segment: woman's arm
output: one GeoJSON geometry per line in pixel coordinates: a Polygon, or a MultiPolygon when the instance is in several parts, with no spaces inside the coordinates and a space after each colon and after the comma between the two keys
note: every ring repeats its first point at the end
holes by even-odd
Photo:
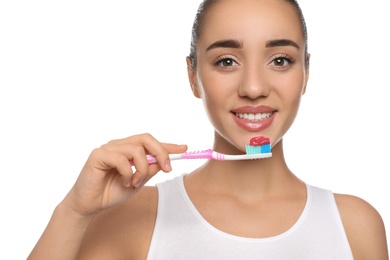
{"type": "Polygon", "coordinates": [[[28,258],[29,260],[38,259],[76,259],[76,258],[86,230],[90,222],[93,218],[93,216],[83,216],[73,211],[68,207],[61,203],[56,208],[44,232],[28,258]]]}
{"type": "Polygon", "coordinates": [[[184,153],[187,149],[187,145],[164,144],[159,142],[148,134],[143,134],[112,141],[93,151],[84,166],[75,184],[61,203],[57,206],[47,227],[28,258],[29,260],[36,259],[75,259],[78,253],[88,227],[93,219],[107,210],[125,203],[137,193],[149,179],[153,177],[160,170],[167,172],[171,171],[169,160],[169,153],[184,153]],[[157,158],[157,163],[149,164],[146,158],[146,154],[151,154],[157,158]],[[133,162],[135,166],[135,172],[129,162],[133,162]]]}

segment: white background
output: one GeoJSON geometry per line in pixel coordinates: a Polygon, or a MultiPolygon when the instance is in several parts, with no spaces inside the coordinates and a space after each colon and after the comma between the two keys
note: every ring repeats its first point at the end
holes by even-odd
{"type": "MultiPolygon", "coordinates": [[[[1,242],[0,259],[25,259],[43,231],[55,207],[71,187],[91,150],[110,140],[148,131],[163,142],[187,143],[191,150],[211,148],[212,142],[212,129],[205,115],[201,101],[192,96],[187,79],[185,58],[189,51],[191,25],[199,0],[100,1],[72,0],[68,1],[20,0],[2,0],[0,4],[0,185],[0,234],[1,242]]],[[[310,80],[295,124],[285,138],[286,157],[291,168],[299,177],[308,183],[338,192],[356,195],[368,201],[381,213],[386,225],[390,225],[389,196],[390,152],[389,122],[390,103],[388,97],[390,51],[388,45],[390,18],[385,0],[360,1],[346,0],[311,1],[300,0],[309,30],[309,50],[312,55],[310,80]]],[[[174,161],[174,173],[157,175],[150,184],[190,171],[202,161],[174,161]]]]}

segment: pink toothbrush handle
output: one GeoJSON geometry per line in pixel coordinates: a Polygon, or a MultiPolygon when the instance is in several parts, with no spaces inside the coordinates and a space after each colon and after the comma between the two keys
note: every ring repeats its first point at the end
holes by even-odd
{"type": "MultiPolygon", "coordinates": [[[[249,154],[231,155],[221,153],[208,149],[208,150],[189,152],[188,152],[181,154],[169,154],[170,161],[171,160],[186,159],[204,159],[225,160],[244,160],[257,159],[268,158],[272,156],[272,152],[265,152],[249,154]]],[[[150,155],[147,155],[146,157],[149,164],[157,162],[156,158],[150,155]]],[[[134,166],[133,162],[130,162],[132,166],[134,166]]]]}
{"type": "Polygon", "coordinates": [[[180,153],[180,158],[183,159],[218,159],[222,160],[223,158],[223,154],[218,153],[210,149],[206,149],[208,150],[196,151],[192,152],[188,152],[181,154],[180,153]]]}
{"type": "MultiPolygon", "coordinates": [[[[224,154],[216,152],[210,149],[205,150],[201,151],[188,152],[180,154],[169,154],[169,156],[170,160],[187,159],[207,159],[224,160],[224,154]]],[[[150,155],[147,155],[146,157],[149,164],[157,162],[156,158],[150,155]]],[[[132,161],[130,165],[134,165],[132,161]]]]}
{"type": "MultiPolygon", "coordinates": [[[[146,155],[147,160],[149,164],[155,163],[157,162],[156,158],[150,155],[146,155]]],[[[133,167],[134,165],[133,161],[130,161],[130,163],[133,167]]]]}

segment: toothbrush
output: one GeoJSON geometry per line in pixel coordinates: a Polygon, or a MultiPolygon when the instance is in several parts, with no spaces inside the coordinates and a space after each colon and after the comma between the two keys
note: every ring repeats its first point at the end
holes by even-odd
{"type": "MultiPolygon", "coordinates": [[[[214,151],[211,149],[206,149],[208,150],[196,151],[188,152],[180,154],[169,154],[169,159],[171,160],[188,159],[200,159],[223,160],[240,160],[259,159],[268,158],[272,156],[272,152],[263,153],[247,154],[237,155],[233,155],[225,154],[214,151]]],[[[155,163],[157,162],[156,158],[150,155],[147,155],[148,164],[149,163],[155,163]]]]}
{"type": "MultiPolygon", "coordinates": [[[[272,156],[272,152],[271,152],[269,139],[264,137],[255,137],[250,140],[250,145],[246,145],[246,154],[238,155],[233,155],[225,154],[214,151],[210,149],[200,151],[196,151],[188,152],[180,154],[169,154],[169,160],[190,159],[199,159],[222,160],[238,160],[261,159],[268,158],[272,156]]],[[[149,164],[157,162],[156,158],[150,155],[146,155],[149,164]]],[[[134,164],[131,162],[132,166],[134,164]]]]}

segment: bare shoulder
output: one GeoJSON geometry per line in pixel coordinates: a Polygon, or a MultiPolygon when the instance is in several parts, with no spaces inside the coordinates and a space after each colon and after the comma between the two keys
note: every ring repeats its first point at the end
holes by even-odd
{"type": "Polygon", "coordinates": [[[358,197],[344,194],[335,194],[336,202],[351,246],[355,259],[378,259],[388,260],[388,253],[385,228],[382,218],[376,209],[366,201],[358,197]]]}
{"type": "Polygon", "coordinates": [[[147,254],[153,233],[157,210],[158,193],[156,187],[148,186],[144,186],[137,194],[122,205],[105,211],[96,216],[90,225],[85,236],[83,243],[80,249],[79,259],[146,259],[147,254]]]}

